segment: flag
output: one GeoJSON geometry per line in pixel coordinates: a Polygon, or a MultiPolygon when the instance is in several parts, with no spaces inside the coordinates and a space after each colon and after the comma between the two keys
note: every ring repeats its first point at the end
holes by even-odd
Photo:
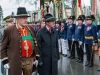
{"type": "Polygon", "coordinates": [[[76,11],[75,12],[76,18],[78,18],[78,0],[76,0],[76,9],[75,7],[76,11]]]}
{"type": "Polygon", "coordinates": [[[54,15],[53,14],[54,9],[53,6],[53,2],[51,0],[49,7],[50,5],[50,14],[54,15]]]}
{"type": "Polygon", "coordinates": [[[91,7],[93,8],[91,8],[93,16],[94,15],[96,15],[96,0],[92,0],[92,6],[91,7]]]}
{"type": "Polygon", "coordinates": [[[41,18],[41,10],[39,10],[38,13],[38,19],[40,22],[41,18]]]}
{"type": "Polygon", "coordinates": [[[56,8],[56,3],[53,3],[53,5],[54,11],[53,9],[54,14],[53,12],[55,19],[56,17],[56,13],[57,15],[56,8]]]}
{"type": "Polygon", "coordinates": [[[64,2],[64,0],[62,0],[62,12],[63,10],[62,14],[62,18],[65,19],[66,19],[66,10],[64,2]]]}
{"type": "Polygon", "coordinates": [[[75,9],[76,13],[75,16],[76,14],[76,18],[78,18],[78,16],[83,14],[82,9],[82,4],[81,0],[76,0],[76,11],[75,9]]]}
{"type": "Polygon", "coordinates": [[[81,0],[78,0],[78,7],[81,8],[81,0]]]}
{"type": "Polygon", "coordinates": [[[96,15],[98,18],[99,20],[100,18],[100,0],[97,0],[97,10],[96,15]]]}
{"type": "Polygon", "coordinates": [[[96,1],[94,8],[95,6],[94,13],[95,17],[95,21],[93,22],[95,26],[96,24],[97,26],[98,21],[100,18],[100,0],[95,0],[95,3],[96,1]]]}
{"type": "Polygon", "coordinates": [[[41,10],[42,18],[44,18],[44,9],[41,10]]]}

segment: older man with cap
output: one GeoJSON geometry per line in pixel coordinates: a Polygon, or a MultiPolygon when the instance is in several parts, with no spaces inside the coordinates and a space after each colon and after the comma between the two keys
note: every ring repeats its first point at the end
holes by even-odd
{"type": "MultiPolygon", "coordinates": [[[[13,20],[13,16],[10,15],[8,16],[3,19],[6,23],[4,27],[3,25],[1,29],[0,27],[0,34],[1,32],[0,39],[1,37],[0,42],[1,44],[2,40],[2,37],[4,33],[4,29],[9,26],[14,25],[13,20]]],[[[3,64],[2,63],[1,61],[1,73],[4,75],[6,75],[7,72],[6,71],[4,68],[3,64]]]]}
{"type": "Polygon", "coordinates": [[[58,75],[58,60],[60,59],[58,45],[58,36],[56,35],[58,35],[56,30],[54,28],[55,23],[56,19],[50,14],[46,14],[44,17],[45,24],[46,26],[41,29],[37,32],[37,39],[40,53],[39,64],[38,70],[39,74],[40,75],[58,75]]]}
{"type": "MultiPolygon", "coordinates": [[[[10,15],[8,16],[3,19],[6,23],[5,25],[1,26],[0,27],[0,33],[1,33],[0,37],[4,36],[3,35],[4,30],[7,26],[14,25],[13,20],[13,16],[10,15]]],[[[1,44],[1,40],[0,42],[1,44]]]]}
{"type": "Polygon", "coordinates": [[[2,61],[4,65],[4,68],[10,68],[10,75],[22,75],[22,71],[23,71],[23,75],[31,75],[32,73],[32,69],[36,67],[34,66],[38,64],[39,51],[38,53],[38,45],[36,39],[35,31],[34,31],[33,27],[29,26],[28,26],[27,22],[27,18],[29,17],[25,8],[23,7],[19,7],[17,10],[17,15],[15,16],[16,20],[16,25],[14,25],[7,27],[4,31],[3,39],[2,40],[1,51],[1,55],[2,61]]]}

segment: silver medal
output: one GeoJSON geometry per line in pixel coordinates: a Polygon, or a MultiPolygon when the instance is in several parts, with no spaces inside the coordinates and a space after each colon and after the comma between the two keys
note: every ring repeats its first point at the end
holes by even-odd
{"type": "Polygon", "coordinates": [[[24,47],[25,50],[28,50],[29,48],[28,44],[27,46],[26,44],[24,47]]]}

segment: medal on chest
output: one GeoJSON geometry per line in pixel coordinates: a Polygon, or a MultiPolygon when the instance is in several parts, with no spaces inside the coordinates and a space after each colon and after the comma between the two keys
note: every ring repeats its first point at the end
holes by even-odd
{"type": "Polygon", "coordinates": [[[91,28],[89,25],[87,28],[87,30],[88,32],[91,28]]]}
{"type": "Polygon", "coordinates": [[[24,49],[27,50],[29,49],[29,47],[26,40],[23,42],[25,42],[24,49]]]}
{"type": "Polygon", "coordinates": [[[78,26],[78,29],[81,29],[81,26],[78,26]]]}
{"type": "Polygon", "coordinates": [[[68,27],[71,28],[73,26],[71,25],[68,27]]]}
{"type": "Polygon", "coordinates": [[[28,50],[29,48],[28,44],[27,46],[26,44],[24,47],[25,50],[28,50]]]}

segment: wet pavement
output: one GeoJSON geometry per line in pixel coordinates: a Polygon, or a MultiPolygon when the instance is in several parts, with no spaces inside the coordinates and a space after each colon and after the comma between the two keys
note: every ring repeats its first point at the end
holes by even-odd
{"type": "MultiPolygon", "coordinates": [[[[82,63],[77,63],[76,60],[78,58],[72,59],[70,59],[66,57],[63,57],[61,54],[61,57],[58,63],[58,72],[59,74],[57,75],[100,75],[100,72],[97,71],[97,69],[99,65],[100,61],[99,63],[99,58],[97,54],[95,54],[94,65],[94,66],[90,68],[83,65],[86,63],[86,55],[84,55],[84,62],[82,63]]],[[[0,75],[3,75],[1,73],[1,69],[0,71],[0,75]]],[[[36,75],[34,72],[32,75],[36,75]]],[[[0,59],[0,64],[1,64],[1,60],[0,59]]],[[[1,65],[0,66],[1,68],[1,65]]]]}
{"type": "Polygon", "coordinates": [[[61,56],[61,60],[60,58],[58,69],[59,69],[59,74],[57,75],[100,75],[100,72],[97,71],[97,69],[99,65],[99,63],[100,63],[98,59],[99,59],[98,55],[96,53],[95,56],[95,60],[94,58],[95,63],[94,61],[94,66],[90,68],[91,67],[88,67],[84,66],[86,62],[86,55],[84,55],[84,62],[82,63],[78,63],[76,62],[77,58],[73,59],[70,59],[66,57],[61,56]]]}

